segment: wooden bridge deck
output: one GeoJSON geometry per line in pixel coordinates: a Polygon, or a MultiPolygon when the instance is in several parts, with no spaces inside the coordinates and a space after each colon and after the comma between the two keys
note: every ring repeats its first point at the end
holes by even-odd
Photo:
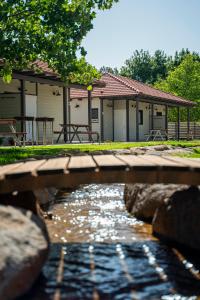
{"type": "Polygon", "coordinates": [[[77,156],[44,160],[39,160],[13,164],[0,167],[0,193],[10,193],[16,191],[24,191],[53,186],[59,188],[73,187],[80,184],[97,183],[168,183],[200,185],[200,160],[196,159],[189,159],[174,157],[164,157],[145,155],[146,156],[123,155],[97,155],[95,156],[77,156]]]}

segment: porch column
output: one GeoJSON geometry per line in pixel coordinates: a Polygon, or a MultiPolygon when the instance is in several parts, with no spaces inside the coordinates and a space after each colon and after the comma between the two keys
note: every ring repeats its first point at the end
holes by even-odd
{"type": "Polygon", "coordinates": [[[136,97],[136,141],[139,141],[139,101],[136,97]]]}
{"type": "Polygon", "coordinates": [[[68,129],[66,125],[67,125],[68,121],[68,99],[69,93],[67,87],[63,87],[63,124],[65,125],[64,130],[64,142],[66,143],[68,139],[68,132],[67,128],[68,129]]]}
{"type": "Polygon", "coordinates": [[[154,128],[154,105],[152,102],[151,107],[151,130],[155,129],[154,128]]]}
{"type": "Polygon", "coordinates": [[[187,111],[187,130],[188,140],[190,136],[190,109],[188,106],[187,111]]]}
{"type": "Polygon", "coordinates": [[[165,105],[165,125],[166,135],[167,133],[166,138],[168,141],[168,105],[165,105]]]}
{"type": "Polygon", "coordinates": [[[130,141],[129,128],[129,122],[130,124],[129,115],[129,100],[126,100],[126,141],[130,141]]]}
{"type": "Polygon", "coordinates": [[[92,103],[92,94],[90,90],[88,90],[88,122],[90,132],[92,129],[92,121],[91,117],[92,119],[91,113],[92,105],[91,101],[92,103]]]}
{"type": "Polygon", "coordinates": [[[104,99],[100,99],[100,109],[101,123],[101,142],[104,142],[104,99]]]}
{"type": "MultiPolygon", "coordinates": [[[[26,105],[25,100],[25,80],[20,80],[20,90],[21,94],[20,105],[20,116],[23,117],[25,116],[26,107],[24,106],[26,105]]],[[[24,132],[25,130],[25,125],[23,121],[21,123],[21,132],[24,132]]]]}
{"type": "Polygon", "coordinates": [[[116,101],[112,100],[112,129],[113,133],[112,131],[113,137],[113,143],[115,139],[115,121],[114,114],[115,102],[116,101]]]}
{"type": "Polygon", "coordinates": [[[177,140],[180,140],[180,107],[177,107],[177,140]]]}

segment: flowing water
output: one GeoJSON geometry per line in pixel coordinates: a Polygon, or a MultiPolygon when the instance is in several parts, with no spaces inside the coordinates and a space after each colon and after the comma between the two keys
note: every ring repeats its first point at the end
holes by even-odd
{"type": "Polygon", "coordinates": [[[200,299],[200,277],[199,273],[200,261],[199,255],[184,254],[161,243],[151,236],[151,226],[143,223],[128,215],[123,202],[123,193],[124,185],[92,185],[84,186],[70,194],[61,194],[53,208],[54,219],[47,222],[52,243],[50,257],[43,270],[43,274],[32,290],[23,300],[57,300],[61,299],[78,300],[100,300],[158,299],[171,300],[200,299]]]}

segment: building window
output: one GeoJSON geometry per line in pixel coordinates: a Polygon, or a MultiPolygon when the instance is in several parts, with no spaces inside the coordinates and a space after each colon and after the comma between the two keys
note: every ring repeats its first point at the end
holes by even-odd
{"type": "Polygon", "coordinates": [[[156,116],[162,116],[162,112],[156,112],[156,116]]]}
{"type": "Polygon", "coordinates": [[[98,123],[99,121],[99,112],[98,108],[92,108],[92,112],[91,110],[92,114],[92,122],[94,123],[98,123]]]}
{"type": "Polygon", "coordinates": [[[139,125],[143,125],[143,110],[139,110],[139,125]]]}

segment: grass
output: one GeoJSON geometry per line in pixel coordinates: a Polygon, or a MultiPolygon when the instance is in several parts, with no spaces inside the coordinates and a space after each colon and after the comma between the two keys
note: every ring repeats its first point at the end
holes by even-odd
{"type": "Polygon", "coordinates": [[[12,147],[0,147],[0,165],[11,163],[21,160],[25,160],[29,158],[39,158],[55,156],[60,155],[66,155],[69,153],[77,152],[77,151],[90,153],[91,152],[103,150],[128,149],[134,147],[140,147],[158,145],[164,144],[169,145],[183,147],[183,148],[190,147],[199,147],[199,148],[194,148],[194,154],[190,155],[190,157],[200,157],[200,144],[200,140],[195,141],[174,141],[158,142],[160,141],[154,142],[132,142],[128,143],[118,142],[107,143],[97,144],[84,144],[80,145],[72,144],[62,145],[40,146],[29,146],[21,148],[19,147],[16,148],[12,147]]]}

